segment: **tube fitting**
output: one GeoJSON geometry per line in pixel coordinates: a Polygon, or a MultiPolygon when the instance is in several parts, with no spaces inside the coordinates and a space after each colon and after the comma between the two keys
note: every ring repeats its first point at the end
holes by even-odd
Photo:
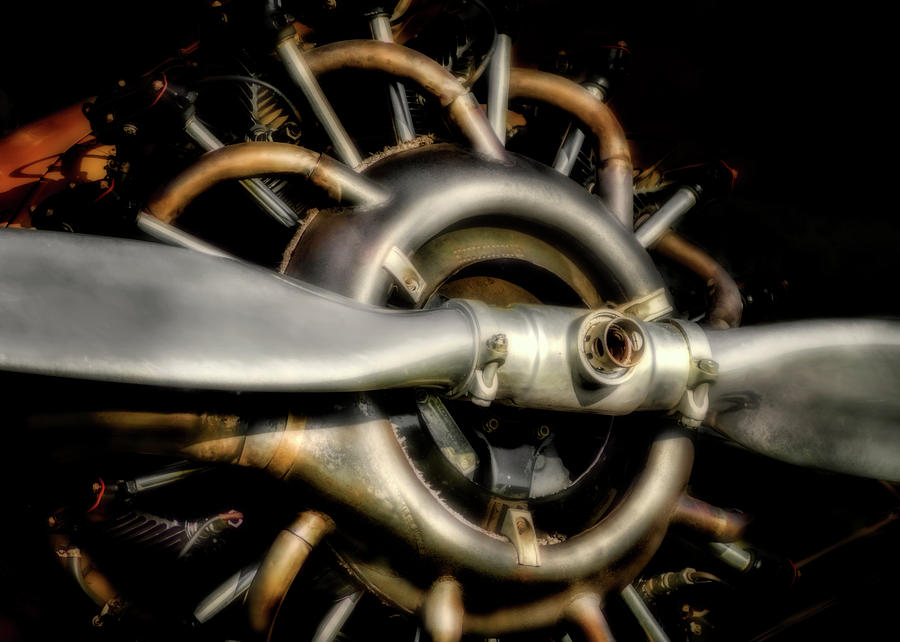
{"type": "Polygon", "coordinates": [[[586,317],[582,322],[578,332],[579,344],[579,362],[583,374],[588,383],[607,384],[621,383],[643,356],[647,341],[642,328],[637,322],[613,310],[602,310],[586,317]]]}

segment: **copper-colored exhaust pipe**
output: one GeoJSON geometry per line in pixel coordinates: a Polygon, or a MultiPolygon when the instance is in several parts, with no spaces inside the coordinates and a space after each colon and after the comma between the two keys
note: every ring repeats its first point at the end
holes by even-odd
{"type": "Polygon", "coordinates": [[[742,306],[740,291],[734,280],[723,267],[704,251],[686,240],[675,232],[670,232],[659,240],[654,249],[662,254],[686,267],[700,276],[709,285],[713,288],[713,300],[709,315],[710,326],[716,329],[734,328],[740,325],[742,306]]]}
{"type": "Polygon", "coordinates": [[[599,596],[592,594],[582,594],[575,598],[569,605],[565,612],[568,618],[579,626],[588,642],[613,642],[614,639],[603,614],[599,596]]]}
{"type": "Polygon", "coordinates": [[[383,202],[389,195],[369,180],[329,157],[291,144],[267,143],[242,143],[221,148],[204,154],[201,158],[154,194],[146,206],[147,211],[161,221],[171,224],[194,199],[214,185],[225,180],[249,178],[267,174],[299,174],[324,190],[338,203],[372,205],[383,202]]]}
{"type": "Polygon", "coordinates": [[[441,577],[433,585],[429,591],[422,606],[422,617],[425,628],[428,632],[433,642],[459,642],[463,631],[463,620],[465,612],[462,601],[462,588],[458,582],[451,577],[441,577]]]}
{"type": "Polygon", "coordinates": [[[741,513],[722,509],[692,497],[685,493],[678,502],[672,517],[673,523],[681,524],[708,536],[712,541],[723,542],[730,542],[740,539],[748,523],[748,518],[741,513]]]}
{"type": "Polygon", "coordinates": [[[302,513],[287,527],[281,531],[267,553],[249,589],[246,601],[250,629],[259,636],[269,640],[275,619],[288,590],[311,552],[324,537],[334,529],[334,524],[328,516],[314,511],[307,511],[302,513]]]}
{"type": "Polygon", "coordinates": [[[425,91],[435,96],[443,107],[447,108],[451,119],[472,144],[475,150],[491,158],[502,161],[506,159],[507,155],[503,145],[494,133],[485,115],[472,95],[453,75],[428,56],[396,44],[369,40],[347,40],[316,48],[304,53],[304,57],[311,70],[317,76],[341,69],[349,68],[372,71],[377,71],[407,79],[417,84],[425,91]]]}
{"type": "Polygon", "coordinates": [[[510,100],[517,98],[535,100],[547,103],[565,111],[585,124],[596,136],[598,149],[598,193],[626,228],[631,229],[633,225],[633,167],[625,133],[611,109],[582,86],[567,79],[550,73],[527,69],[513,69],[510,76],[509,91],[510,100]]]}

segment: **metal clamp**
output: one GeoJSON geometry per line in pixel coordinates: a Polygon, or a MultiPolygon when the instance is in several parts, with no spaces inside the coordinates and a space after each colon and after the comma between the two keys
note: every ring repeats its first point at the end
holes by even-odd
{"type": "Polygon", "coordinates": [[[468,384],[467,392],[474,404],[487,408],[496,397],[499,387],[499,381],[497,375],[500,366],[505,362],[508,351],[508,340],[505,334],[498,333],[490,337],[487,341],[487,352],[485,363],[482,367],[475,370],[468,384]]]}
{"type": "Polygon", "coordinates": [[[535,529],[530,511],[516,508],[507,508],[500,529],[500,533],[508,538],[515,548],[517,553],[519,566],[540,566],[540,552],[535,529]]]}
{"type": "Polygon", "coordinates": [[[391,275],[400,293],[412,303],[416,304],[420,303],[426,288],[426,281],[406,255],[400,249],[395,246],[389,252],[383,264],[384,269],[391,275]]]}

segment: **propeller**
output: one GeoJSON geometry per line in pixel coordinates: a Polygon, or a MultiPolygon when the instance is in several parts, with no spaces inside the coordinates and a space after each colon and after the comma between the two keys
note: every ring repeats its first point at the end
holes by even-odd
{"type": "Polygon", "coordinates": [[[900,324],[877,320],[817,320],[708,332],[713,359],[719,363],[719,377],[710,390],[710,411],[706,422],[730,438],[755,451],[794,464],[893,481],[900,481],[900,324]]]}
{"type": "Polygon", "coordinates": [[[367,306],[239,261],[146,242],[40,231],[0,229],[0,370],[105,381],[219,390],[296,391],[353,391],[412,386],[450,386],[469,377],[475,354],[470,320],[460,310],[447,308],[424,312],[389,311],[367,306]]]}
{"type": "MultiPolygon", "coordinates": [[[[495,393],[499,384],[500,397],[520,406],[621,414],[637,409],[666,410],[676,407],[691,379],[689,361],[699,327],[686,332],[669,323],[632,324],[644,356],[632,366],[593,373],[580,351],[587,345],[577,333],[601,312],[539,306],[519,306],[509,309],[462,302],[429,311],[390,311],[361,304],[240,261],[143,242],[59,233],[0,229],[0,370],[95,380],[202,389],[289,392],[345,392],[430,385],[460,391],[495,393]],[[502,352],[490,347],[497,337],[504,337],[502,352]]],[[[900,324],[870,319],[798,322],[704,333],[712,359],[719,364],[718,378],[709,386],[710,406],[706,422],[730,438],[757,452],[795,464],[900,482],[900,324]]]]}

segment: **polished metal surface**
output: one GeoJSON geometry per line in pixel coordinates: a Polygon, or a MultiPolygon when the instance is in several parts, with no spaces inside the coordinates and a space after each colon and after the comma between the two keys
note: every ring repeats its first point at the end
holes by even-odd
{"type": "Polygon", "coordinates": [[[717,382],[711,387],[711,408],[708,421],[714,428],[748,448],[783,461],[833,471],[900,482],[900,393],[900,323],[875,320],[802,321],[708,333],[712,354],[720,369],[717,382]]]}
{"type": "Polygon", "coordinates": [[[635,235],[639,243],[646,248],[652,248],[670,229],[676,223],[696,204],[698,199],[697,194],[692,188],[683,187],[678,190],[647,220],[636,229],[635,235]]]}
{"type": "Polygon", "coordinates": [[[344,625],[355,609],[363,595],[363,591],[357,591],[338,600],[332,607],[320,623],[312,637],[310,642],[332,642],[336,639],[344,625]]]}
{"type": "Polygon", "coordinates": [[[717,542],[711,542],[707,545],[707,549],[717,558],[726,564],[742,572],[749,570],[753,562],[753,554],[734,544],[717,542]]]}
{"type": "MultiPolygon", "coordinates": [[[[691,374],[690,349],[683,334],[673,325],[662,323],[641,324],[641,328],[646,341],[641,359],[631,367],[598,378],[591,375],[592,367],[588,364],[583,366],[582,340],[574,339],[583,326],[585,313],[577,309],[548,306],[516,306],[501,308],[470,301],[451,301],[449,306],[467,310],[477,327],[476,336],[488,337],[503,333],[508,339],[508,353],[498,372],[499,386],[495,397],[499,401],[524,407],[593,412],[616,415],[627,414],[639,409],[668,409],[676,406],[687,388],[691,374]]],[[[482,347],[477,363],[487,363],[490,358],[482,347]]]]}
{"type": "Polygon", "coordinates": [[[0,288],[3,315],[0,319],[0,339],[6,347],[0,357],[0,368],[12,371],[110,381],[208,389],[288,391],[353,391],[430,385],[491,401],[494,395],[508,403],[528,407],[625,414],[637,409],[670,409],[680,401],[691,375],[690,348],[678,326],[663,323],[636,325],[644,334],[643,357],[620,379],[611,378],[602,385],[573,376],[582,357],[579,343],[570,340],[586,313],[580,309],[545,306],[492,307],[475,302],[457,301],[436,310],[400,312],[365,306],[241,262],[140,242],[33,231],[3,230],[0,234],[0,262],[8,279],[0,288]],[[501,335],[509,339],[501,357],[487,340],[501,335]],[[474,386],[478,382],[492,391],[488,398],[474,386]]]}
{"type": "MultiPolygon", "coordinates": [[[[288,227],[296,225],[298,221],[297,214],[259,178],[240,179],[240,184],[250,193],[260,207],[279,222],[288,227]]],[[[207,152],[224,147],[223,143],[194,115],[185,123],[185,130],[191,138],[207,152]]]]}
{"type": "MultiPolygon", "coordinates": [[[[580,153],[585,140],[585,133],[576,123],[572,123],[568,130],[553,162],[553,168],[564,175],[569,176],[573,169],[580,153]]],[[[582,84],[586,89],[600,100],[606,103],[606,93],[598,86],[592,83],[582,84]]]]}
{"type": "Polygon", "coordinates": [[[391,278],[382,268],[385,259],[395,246],[408,256],[447,230],[486,226],[512,227],[531,232],[565,253],[603,288],[604,300],[621,303],[647,297],[646,301],[630,311],[638,317],[651,320],[665,315],[672,309],[661,276],[645,250],[636,241],[632,233],[617,222],[600,200],[553,170],[516,156],[509,165],[492,162],[475,154],[444,145],[433,146],[399,154],[371,167],[365,175],[393,193],[391,203],[364,216],[349,218],[336,213],[323,212],[310,224],[294,254],[287,272],[326,288],[372,304],[386,303],[391,278]]]}
{"type": "Polygon", "coordinates": [[[431,492],[411,465],[386,420],[373,418],[374,408],[362,406],[367,415],[354,418],[309,418],[303,431],[287,430],[284,438],[295,445],[297,454],[288,476],[304,482],[324,496],[345,504],[342,509],[361,514],[397,543],[429,552],[418,564],[418,573],[426,577],[447,567],[457,568],[460,581],[509,581],[537,587],[574,583],[592,578],[621,559],[651,555],[668,524],[668,517],[686,482],[691,468],[693,447],[689,438],[675,428],[661,432],[654,442],[645,465],[626,500],[605,519],[582,534],[560,543],[540,545],[540,566],[521,566],[514,546],[507,539],[486,531],[450,509],[431,492]],[[327,457],[326,453],[342,452],[341,458],[327,457]]]}
{"type": "Polygon", "coordinates": [[[458,310],[446,309],[422,312],[394,312],[371,308],[300,284],[252,265],[150,243],[49,232],[6,229],[0,231],[0,262],[6,276],[0,288],[0,370],[135,383],[236,390],[362,390],[401,385],[452,385],[468,379],[474,350],[471,321],[458,310]]]}
{"type": "Polygon", "coordinates": [[[557,171],[566,176],[570,175],[574,167],[580,153],[585,140],[585,135],[582,129],[572,125],[558,151],[553,163],[553,168],[557,171]]]}
{"type": "Polygon", "coordinates": [[[650,642],[669,642],[670,639],[644,602],[640,595],[633,585],[628,585],[621,591],[621,595],[626,604],[638,621],[650,642]]]}
{"type": "Polygon", "coordinates": [[[194,251],[211,256],[222,258],[232,258],[230,254],[200,239],[169,224],[142,210],[137,216],[135,220],[137,228],[152,238],[165,244],[194,251]]]}
{"type": "Polygon", "coordinates": [[[254,563],[238,571],[227,579],[198,604],[193,613],[195,620],[201,624],[210,620],[235,601],[242,598],[250,586],[259,568],[259,563],[254,563]]]}
{"type": "Polygon", "coordinates": [[[304,94],[317,118],[330,138],[338,157],[351,168],[358,166],[363,160],[354,142],[347,132],[321,88],[314,74],[307,63],[291,28],[289,35],[278,42],[276,50],[290,77],[304,94]]]}
{"type": "Polygon", "coordinates": [[[511,64],[512,37],[503,33],[497,33],[494,42],[494,49],[488,70],[488,92],[487,107],[488,117],[492,128],[498,139],[505,144],[506,138],[506,122],[508,106],[509,86],[509,79],[511,64]]]}

